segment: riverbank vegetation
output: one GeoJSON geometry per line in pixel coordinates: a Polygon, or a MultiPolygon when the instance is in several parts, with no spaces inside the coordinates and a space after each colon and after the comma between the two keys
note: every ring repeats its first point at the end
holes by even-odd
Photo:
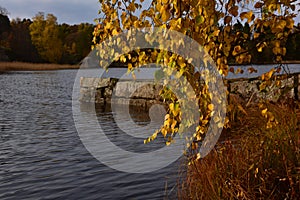
{"type": "Polygon", "coordinates": [[[244,109],[245,112],[240,112],[235,122],[233,122],[231,128],[223,131],[220,141],[212,152],[204,158],[199,160],[193,160],[188,167],[187,177],[179,187],[179,198],[182,199],[300,199],[300,117],[299,102],[295,103],[286,102],[282,104],[268,104],[266,108],[273,113],[278,125],[271,128],[266,127],[266,118],[259,111],[259,106],[255,104],[244,109]]]}

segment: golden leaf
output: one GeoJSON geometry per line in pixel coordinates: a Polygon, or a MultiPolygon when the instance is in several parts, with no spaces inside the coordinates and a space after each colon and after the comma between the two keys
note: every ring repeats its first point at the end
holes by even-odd
{"type": "Polygon", "coordinates": [[[241,20],[247,19],[247,22],[250,23],[254,18],[253,11],[248,11],[250,12],[242,12],[240,15],[241,20]]]}
{"type": "Polygon", "coordinates": [[[234,47],[234,50],[232,54],[234,56],[238,54],[241,50],[241,46],[239,45],[238,45],[234,47]]]}
{"type": "Polygon", "coordinates": [[[128,71],[131,71],[133,67],[131,63],[128,63],[128,71]]]}
{"type": "Polygon", "coordinates": [[[261,113],[263,116],[267,116],[266,115],[268,109],[266,108],[262,110],[261,113]]]}
{"type": "Polygon", "coordinates": [[[167,6],[163,6],[163,8],[162,6],[160,10],[161,16],[161,18],[163,22],[167,22],[168,21],[170,17],[170,13],[168,9],[167,10],[167,6]]]}
{"type": "Polygon", "coordinates": [[[214,105],[213,104],[209,104],[208,107],[209,110],[212,111],[214,110],[214,105]]]}
{"type": "Polygon", "coordinates": [[[172,112],[174,109],[174,103],[170,103],[169,106],[169,108],[172,112]]]}
{"type": "Polygon", "coordinates": [[[253,35],[254,39],[258,38],[260,35],[260,33],[255,32],[253,35]]]}
{"type": "Polygon", "coordinates": [[[275,69],[273,69],[271,70],[265,74],[265,77],[268,81],[270,79],[275,71],[275,69]]]}
{"type": "Polygon", "coordinates": [[[266,43],[264,41],[263,43],[259,43],[256,45],[257,49],[258,52],[262,52],[264,47],[266,47],[266,43]]]}
{"type": "Polygon", "coordinates": [[[118,33],[118,32],[115,28],[112,32],[112,35],[117,35],[118,33]]]}
{"type": "Polygon", "coordinates": [[[280,31],[284,30],[284,29],[287,24],[288,23],[284,20],[280,20],[276,25],[275,28],[280,30],[280,31]]]}

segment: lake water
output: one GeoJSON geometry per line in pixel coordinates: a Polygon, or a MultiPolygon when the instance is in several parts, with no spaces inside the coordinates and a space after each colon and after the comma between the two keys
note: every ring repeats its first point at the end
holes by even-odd
{"type": "MultiPolygon", "coordinates": [[[[255,78],[259,77],[264,73],[268,72],[273,68],[277,69],[279,65],[270,64],[268,65],[252,65],[234,66],[230,66],[233,67],[235,71],[239,68],[243,70],[243,73],[233,73],[229,72],[227,77],[225,78],[230,79],[251,78],[255,78]],[[251,67],[257,70],[256,72],[251,72],[247,70],[251,67]]],[[[125,80],[131,80],[133,79],[131,74],[127,73],[127,69],[125,68],[112,68],[107,71],[105,71],[100,68],[93,68],[91,69],[84,69],[81,71],[86,71],[86,75],[89,77],[99,77],[99,73],[101,73],[103,78],[104,77],[110,77],[117,78],[125,80]]],[[[136,70],[135,71],[136,79],[139,80],[154,80],[154,75],[157,70],[161,69],[162,68],[154,66],[150,67],[148,66],[144,66],[136,70]]],[[[280,67],[280,71],[275,73],[276,75],[285,74],[300,73],[300,64],[284,64],[280,67]]]]}
{"type": "MultiPolygon", "coordinates": [[[[165,168],[154,172],[143,174],[136,174],[121,172],[110,168],[100,162],[90,154],[82,143],[75,127],[72,112],[72,92],[77,70],[63,70],[59,71],[17,72],[0,72],[0,196],[0,200],[13,199],[164,199],[176,199],[178,176],[182,163],[182,159],[165,168]]],[[[113,120],[113,114],[109,107],[96,107],[98,120],[105,129],[105,133],[111,141],[129,151],[148,152],[162,146],[163,141],[159,140],[151,146],[144,147],[141,140],[134,140],[130,137],[126,137],[113,120]]],[[[131,110],[131,116],[137,124],[141,125],[149,123],[149,115],[145,112],[131,110]]],[[[121,77],[126,71],[114,69],[102,76],[121,77]]],[[[80,110],[90,116],[92,105],[82,104],[80,110]]],[[[150,72],[144,73],[141,79],[153,78],[153,72],[150,68],[150,72]]],[[[128,124],[128,129],[132,128],[128,118],[121,116],[121,120],[124,125],[128,124]]],[[[299,72],[299,65],[291,65],[290,72],[299,72]]],[[[233,78],[258,76],[258,74],[243,74],[233,78]]],[[[89,75],[100,76],[92,70],[87,70],[89,75]]],[[[259,73],[265,72],[268,68],[262,68],[259,73]]],[[[126,75],[125,79],[130,76],[126,75]]]]}
{"type": "MultiPolygon", "coordinates": [[[[25,72],[10,72],[0,73],[0,193],[0,200],[11,199],[151,199],[176,198],[178,176],[181,163],[180,159],[170,166],[157,171],[145,174],[136,174],[121,172],[110,168],[102,164],[89,153],[81,142],[76,130],[72,114],[72,89],[77,70],[63,70],[61,71],[25,72]]],[[[98,118],[102,125],[107,127],[106,134],[113,140],[126,149],[134,150],[131,137],[126,139],[112,119],[112,113],[109,108],[100,107],[96,108],[98,118]],[[119,133],[123,138],[118,138],[119,133]]],[[[149,119],[147,113],[132,110],[131,116],[139,124],[148,123],[149,119]]],[[[81,105],[82,112],[89,113],[90,105],[81,105]]],[[[151,149],[159,147],[162,143],[158,142],[151,149]]],[[[144,149],[140,144],[137,148],[144,149]]],[[[124,118],[123,123],[129,120],[124,118]]]]}

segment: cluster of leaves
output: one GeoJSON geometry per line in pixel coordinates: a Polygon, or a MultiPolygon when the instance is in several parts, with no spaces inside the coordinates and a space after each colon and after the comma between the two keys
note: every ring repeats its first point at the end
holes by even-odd
{"type": "Polygon", "coordinates": [[[92,43],[92,35],[95,25],[82,23],[78,25],[58,24],[55,16],[51,14],[45,16],[44,13],[38,13],[32,20],[28,19],[24,19],[22,20],[18,18],[11,21],[9,19],[5,14],[5,9],[0,16],[0,49],[5,49],[4,53],[0,52],[0,60],[5,61],[43,62],[70,64],[76,64],[82,60],[90,52],[92,43]]]}
{"type": "MultiPolygon", "coordinates": [[[[177,78],[185,77],[193,88],[195,96],[186,96],[198,103],[201,114],[198,120],[194,136],[196,141],[200,140],[207,129],[207,125],[213,116],[219,116],[212,111],[216,103],[211,100],[219,94],[209,91],[208,85],[201,80],[201,76],[190,62],[194,61],[164,49],[164,41],[167,37],[167,30],[179,32],[193,39],[199,43],[216,64],[217,71],[226,77],[229,72],[228,59],[233,58],[237,64],[245,64],[250,63],[252,59],[251,51],[254,47],[258,52],[262,52],[265,47],[271,47],[276,62],[280,63],[286,52],[285,44],[289,35],[293,32],[295,12],[297,1],[267,0],[260,1],[240,0],[217,1],[205,0],[153,0],[150,5],[141,0],[116,0],[110,1],[100,0],[101,8],[100,12],[101,16],[95,29],[93,42],[98,49],[102,67],[108,65],[107,61],[112,58],[127,64],[129,71],[149,63],[156,63],[166,66],[163,70],[166,75],[171,75],[173,71],[177,71],[177,78]],[[131,44],[148,43],[153,44],[153,38],[150,33],[144,37],[132,32],[132,27],[148,31],[155,27],[162,28],[160,41],[162,49],[138,49],[133,52],[130,48],[131,44]],[[238,21],[248,24],[248,31],[242,31],[233,25],[238,21]],[[127,37],[114,41],[110,38],[122,32],[127,32],[127,37]],[[107,53],[102,44],[106,42],[115,48],[107,53]],[[127,52],[121,56],[120,52],[127,52]]],[[[163,127],[146,141],[150,141],[155,138],[158,132],[162,133],[165,137],[171,136],[177,131],[180,123],[187,127],[191,124],[192,119],[183,124],[181,116],[182,103],[166,89],[161,94],[170,103],[163,127]]],[[[176,49],[188,46],[180,39],[170,44],[176,49]]],[[[197,56],[202,60],[204,69],[208,66],[208,59],[203,54],[197,56]]],[[[227,101],[221,98],[219,102],[227,101]]]]}

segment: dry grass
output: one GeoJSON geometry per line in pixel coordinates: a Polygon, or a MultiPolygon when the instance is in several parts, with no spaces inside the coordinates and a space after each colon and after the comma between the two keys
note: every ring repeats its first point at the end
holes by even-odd
{"type": "Polygon", "coordinates": [[[300,64],[300,60],[289,60],[287,61],[283,61],[283,64],[300,64]]]}
{"type": "Polygon", "coordinates": [[[16,70],[25,71],[44,70],[52,70],[71,69],[78,69],[79,67],[79,65],[69,65],[51,64],[43,64],[33,63],[15,62],[0,62],[0,71],[18,71],[16,70]]]}
{"type": "Polygon", "coordinates": [[[218,144],[216,148],[209,155],[202,159],[193,162],[188,168],[188,173],[184,182],[180,185],[179,194],[179,199],[300,199],[300,123],[299,113],[296,108],[285,105],[280,105],[268,104],[268,108],[274,115],[279,122],[277,126],[270,129],[266,129],[266,119],[262,117],[257,106],[252,106],[245,109],[247,113],[232,125],[232,129],[224,132],[224,134],[229,134],[230,138],[218,144]]]}

